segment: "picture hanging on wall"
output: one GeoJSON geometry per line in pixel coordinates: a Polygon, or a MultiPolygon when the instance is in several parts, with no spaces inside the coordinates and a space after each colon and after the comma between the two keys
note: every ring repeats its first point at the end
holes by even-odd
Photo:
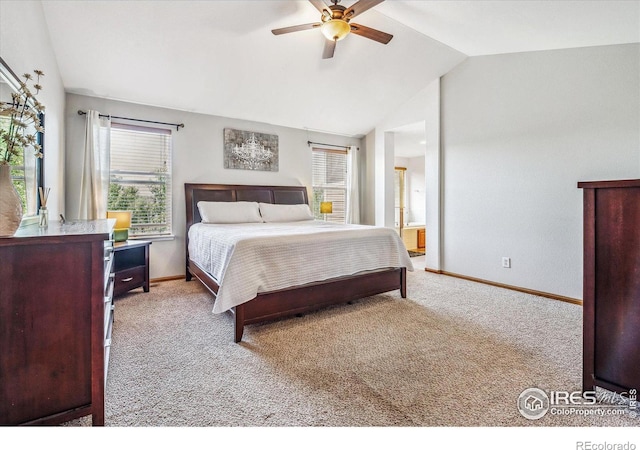
{"type": "Polygon", "coordinates": [[[279,151],[278,146],[278,136],[268,134],[224,128],[224,168],[229,169],[237,169],[278,172],[278,164],[279,151]]]}

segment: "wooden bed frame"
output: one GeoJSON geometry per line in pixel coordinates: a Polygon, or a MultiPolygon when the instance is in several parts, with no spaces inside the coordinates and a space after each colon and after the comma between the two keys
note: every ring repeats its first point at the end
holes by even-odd
{"type": "MultiPolygon", "coordinates": [[[[373,295],[399,289],[402,297],[406,299],[406,268],[402,267],[368,272],[353,276],[347,276],[270,292],[260,293],[253,299],[231,309],[235,319],[235,342],[241,341],[245,325],[272,320],[316,310],[326,306],[347,302],[373,295]]],[[[307,189],[303,186],[268,186],[201,184],[185,183],[186,211],[186,229],[185,233],[186,247],[186,280],[190,281],[194,276],[216,297],[219,286],[213,278],[189,257],[188,231],[193,224],[202,221],[196,204],[200,201],[251,201],[278,204],[308,204],[307,189]]]]}

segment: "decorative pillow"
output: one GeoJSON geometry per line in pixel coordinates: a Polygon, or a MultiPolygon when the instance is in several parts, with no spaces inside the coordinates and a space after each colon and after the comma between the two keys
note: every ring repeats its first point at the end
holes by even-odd
{"type": "Polygon", "coordinates": [[[197,206],[203,223],[227,224],[232,223],[250,223],[263,222],[257,202],[220,202],[198,201],[197,206]]]}
{"type": "Polygon", "coordinates": [[[259,203],[260,213],[264,222],[290,222],[308,220],[313,220],[314,217],[308,205],[306,204],[301,204],[287,205],[279,204],[259,203]]]}

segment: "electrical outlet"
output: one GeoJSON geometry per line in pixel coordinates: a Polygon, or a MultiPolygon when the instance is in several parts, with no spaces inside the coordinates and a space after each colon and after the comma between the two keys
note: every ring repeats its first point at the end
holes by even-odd
{"type": "Polygon", "coordinates": [[[505,268],[511,268],[511,259],[508,257],[502,257],[502,267],[505,268]]]}

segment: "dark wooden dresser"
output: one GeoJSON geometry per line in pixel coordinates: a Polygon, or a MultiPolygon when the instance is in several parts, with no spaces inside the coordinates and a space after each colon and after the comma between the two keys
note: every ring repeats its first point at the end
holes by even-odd
{"type": "Polygon", "coordinates": [[[53,425],[91,414],[93,425],[104,425],[104,394],[113,316],[113,244],[112,237],[113,219],[71,222],[62,225],[52,221],[45,230],[35,225],[20,228],[14,237],[0,238],[0,425],[53,425]]]}
{"type": "Polygon", "coordinates": [[[640,389],[640,180],[622,180],[618,181],[580,182],[577,187],[584,189],[584,253],[583,308],[583,390],[593,390],[598,386],[616,392],[628,392],[632,389],[640,389]]]}

